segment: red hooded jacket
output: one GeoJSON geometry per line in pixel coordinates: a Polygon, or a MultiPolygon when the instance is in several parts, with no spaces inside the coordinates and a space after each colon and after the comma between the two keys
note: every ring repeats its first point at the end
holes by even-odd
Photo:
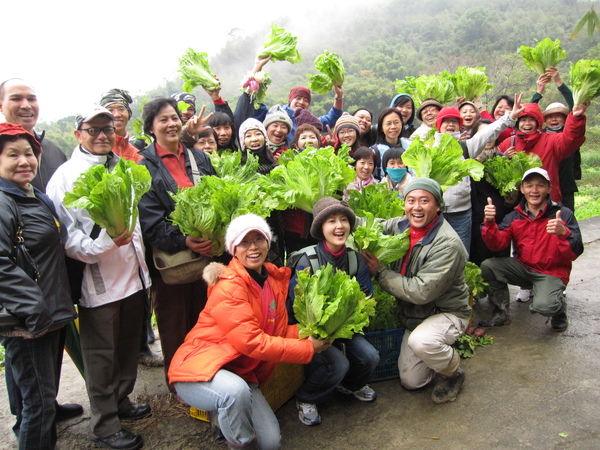
{"type": "MultiPolygon", "coordinates": [[[[575,116],[571,112],[568,116],[562,133],[543,133],[542,128],[544,121],[542,112],[538,104],[534,103],[524,103],[525,110],[518,117],[531,116],[537,121],[537,129],[529,134],[522,133],[515,127],[514,142],[515,150],[538,154],[542,161],[542,167],[548,172],[551,182],[551,199],[557,202],[562,201],[559,179],[559,166],[561,161],[579,149],[585,141],[585,133],[586,119],[585,115],[575,116]]],[[[500,143],[499,149],[503,152],[512,145],[513,136],[500,143]]]]}

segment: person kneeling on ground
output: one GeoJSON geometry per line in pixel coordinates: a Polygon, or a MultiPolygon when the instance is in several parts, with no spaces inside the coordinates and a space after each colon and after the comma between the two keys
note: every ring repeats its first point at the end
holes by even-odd
{"type": "Polygon", "coordinates": [[[550,178],[546,170],[539,168],[527,170],[522,179],[521,191],[525,197],[513,211],[508,214],[499,226],[495,222],[496,209],[490,198],[484,212],[484,221],[482,229],[482,238],[490,250],[499,251],[513,243],[515,257],[491,258],[484,261],[481,266],[482,276],[490,285],[492,292],[489,297],[493,310],[491,318],[479,324],[485,327],[497,326],[509,324],[509,292],[507,283],[533,289],[533,300],[529,307],[531,312],[551,318],[551,328],[556,331],[564,331],[568,325],[566,310],[567,306],[564,292],[568,283],[573,261],[583,253],[583,244],[578,224],[572,211],[560,204],[553,202],[550,196],[551,188],[550,178]]]}
{"type": "Polygon", "coordinates": [[[211,412],[211,417],[218,416],[218,425],[230,448],[249,448],[272,449],[279,448],[281,436],[278,421],[260,389],[271,377],[279,362],[306,364],[318,353],[329,348],[329,341],[312,338],[298,339],[297,325],[289,326],[285,303],[291,271],[286,267],[279,268],[266,261],[273,233],[264,219],[254,214],[247,214],[235,218],[228,227],[225,239],[226,250],[233,256],[228,266],[213,262],[205,268],[203,276],[209,285],[208,300],[195,325],[175,354],[169,369],[169,379],[182,399],[191,406],[211,412]]]}
{"type": "Polygon", "coordinates": [[[400,382],[407,389],[418,389],[428,385],[438,373],[438,381],[432,392],[432,400],[438,404],[455,401],[466,376],[460,366],[460,356],[452,345],[464,331],[468,323],[471,311],[464,271],[468,256],[463,244],[457,234],[444,218],[440,211],[444,206],[442,190],[437,181],[427,178],[415,178],[405,187],[405,217],[391,219],[383,222],[385,234],[400,234],[410,227],[410,247],[405,256],[388,267],[383,266],[373,254],[365,249],[364,254],[369,266],[370,273],[375,276],[383,290],[397,298],[401,325],[406,329],[402,342],[399,360],[400,382]]]}
{"type": "MultiPolygon", "coordinates": [[[[322,421],[316,405],[325,400],[336,388],[339,392],[350,395],[363,402],[370,402],[376,399],[376,392],[366,383],[379,362],[379,352],[360,334],[355,334],[351,339],[335,339],[332,346],[325,351],[314,355],[311,362],[305,366],[305,382],[296,393],[296,402],[301,423],[309,426],[318,424],[322,421]]],[[[298,271],[310,267],[313,274],[323,266],[330,264],[337,270],[342,270],[357,280],[366,295],[372,295],[373,289],[369,269],[364,257],[354,250],[346,247],[346,241],[356,222],[356,215],[348,206],[346,202],[327,197],[318,201],[313,208],[314,219],[310,230],[311,236],[319,241],[317,245],[304,248],[293,254],[288,264],[296,270],[290,282],[287,304],[290,324],[298,323],[293,313],[294,293],[298,271]]]]}

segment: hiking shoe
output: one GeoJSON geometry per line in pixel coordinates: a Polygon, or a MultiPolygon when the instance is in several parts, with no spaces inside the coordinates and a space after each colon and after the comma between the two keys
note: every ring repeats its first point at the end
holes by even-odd
{"type": "Polygon", "coordinates": [[[139,357],[139,363],[151,367],[160,367],[164,365],[164,361],[163,357],[155,353],[149,349],[146,351],[140,352],[139,357]]]}
{"type": "Polygon", "coordinates": [[[317,425],[321,423],[321,418],[318,412],[317,405],[310,403],[304,403],[296,400],[296,405],[299,412],[299,419],[304,425],[311,426],[317,425]]]}
{"type": "Polygon", "coordinates": [[[465,376],[464,372],[460,366],[456,373],[450,377],[446,377],[438,374],[439,378],[437,383],[434,388],[432,394],[432,401],[437,404],[441,404],[455,401],[464,382],[465,376]]]}
{"type": "Polygon", "coordinates": [[[516,301],[519,302],[525,303],[531,300],[533,295],[530,289],[526,289],[520,288],[520,289],[516,297],[516,301]]]}
{"type": "Polygon", "coordinates": [[[494,311],[490,319],[479,322],[478,326],[486,328],[498,326],[509,325],[511,322],[506,313],[499,311],[494,311]]]}
{"type": "Polygon", "coordinates": [[[348,395],[353,395],[357,399],[364,402],[369,402],[374,401],[377,397],[376,392],[368,385],[363,386],[363,387],[356,391],[352,391],[340,385],[337,386],[337,390],[342,393],[348,395]]]}
{"type": "Polygon", "coordinates": [[[559,332],[564,331],[568,326],[568,320],[566,312],[565,312],[552,316],[551,320],[551,324],[552,330],[559,332]]]}

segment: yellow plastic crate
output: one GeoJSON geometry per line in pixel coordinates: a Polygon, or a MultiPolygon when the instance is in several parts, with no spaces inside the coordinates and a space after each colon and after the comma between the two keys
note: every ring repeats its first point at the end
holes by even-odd
{"type": "MultiPolygon", "coordinates": [[[[304,366],[299,364],[280,363],[276,368],[273,377],[261,390],[266,400],[274,411],[278,409],[290,399],[304,382],[304,366]]],[[[209,423],[209,412],[192,407],[190,409],[190,415],[195,418],[209,423]]]]}

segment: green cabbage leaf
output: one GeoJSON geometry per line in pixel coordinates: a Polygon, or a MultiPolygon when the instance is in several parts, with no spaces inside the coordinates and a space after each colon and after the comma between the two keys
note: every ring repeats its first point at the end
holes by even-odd
{"type": "Polygon", "coordinates": [[[482,96],[486,91],[494,89],[493,85],[488,82],[488,78],[485,73],[485,68],[481,67],[474,68],[461,66],[457,68],[455,72],[451,77],[454,87],[456,97],[464,97],[465,100],[470,101],[477,97],[482,96]]]}
{"type": "Polygon", "coordinates": [[[391,191],[385,183],[374,183],[363,187],[362,191],[354,190],[350,190],[347,202],[350,208],[360,217],[365,217],[368,212],[375,217],[383,219],[387,219],[404,216],[404,201],[395,191],[391,191]]]}
{"type": "Polygon", "coordinates": [[[274,24],[272,24],[270,33],[265,39],[263,49],[259,54],[259,58],[265,58],[271,55],[271,61],[287,61],[291,63],[297,63],[301,62],[302,58],[296,47],[298,38],[294,36],[283,28],[281,28],[274,24]]]}
{"type": "Polygon", "coordinates": [[[309,88],[318,94],[323,95],[329,93],[335,84],[339,85],[343,85],[345,76],[345,70],[343,62],[337,53],[326,51],[317,57],[314,64],[315,68],[322,73],[315,75],[309,74],[309,88]]]}
{"type": "Polygon", "coordinates": [[[313,336],[318,339],[330,339],[343,338],[350,339],[356,333],[363,333],[363,329],[369,325],[369,318],[375,314],[375,300],[366,297],[355,277],[351,277],[341,270],[333,271],[333,266],[329,263],[312,275],[310,267],[297,272],[297,284],[294,289],[295,299],[293,307],[295,316],[298,321],[299,338],[313,336]]]}
{"type": "Polygon", "coordinates": [[[571,88],[573,95],[574,105],[582,104],[599,96],[600,96],[600,61],[594,60],[580,60],[575,63],[571,63],[569,73],[571,88]]]}
{"type": "Polygon", "coordinates": [[[126,230],[131,234],[134,230],[138,216],[138,205],[141,198],[151,187],[152,179],[146,167],[137,164],[123,158],[119,158],[118,164],[108,173],[103,165],[94,165],[80,175],[74,184],[73,191],[65,193],[64,202],[66,208],[81,208],[87,210],[94,222],[106,231],[113,238],[119,236],[126,230]]]}
{"type": "Polygon", "coordinates": [[[179,71],[182,75],[181,77],[184,82],[183,89],[185,91],[191,93],[196,86],[201,86],[210,90],[215,90],[220,86],[219,82],[215,77],[208,63],[208,55],[203,52],[197,52],[189,48],[179,59],[179,71]]]}
{"type": "Polygon", "coordinates": [[[426,99],[431,98],[438,100],[442,104],[450,103],[455,101],[455,89],[449,72],[444,71],[437,75],[424,75],[417,77],[406,77],[404,80],[398,79],[395,82],[397,93],[405,93],[411,95],[417,107],[426,99]]]}
{"type": "Polygon", "coordinates": [[[486,180],[501,193],[501,195],[506,196],[518,190],[521,184],[522,177],[527,170],[542,166],[542,161],[539,156],[533,153],[518,152],[511,158],[500,156],[490,158],[484,161],[484,174],[486,180]]]}
{"type": "Polygon", "coordinates": [[[539,41],[535,47],[520,46],[519,51],[526,66],[531,70],[535,72],[539,75],[543,75],[549,67],[555,67],[558,63],[566,58],[566,51],[563,50],[561,46],[561,41],[557,38],[554,42],[550,38],[546,38],[541,41],[539,41]]]}
{"type": "Polygon", "coordinates": [[[388,235],[383,233],[383,225],[370,213],[365,213],[366,220],[364,224],[356,228],[352,236],[348,241],[348,245],[359,251],[367,249],[383,264],[387,265],[403,257],[409,249],[410,242],[409,237],[410,230],[408,229],[403,233],[395,235],[388,235]]]}

